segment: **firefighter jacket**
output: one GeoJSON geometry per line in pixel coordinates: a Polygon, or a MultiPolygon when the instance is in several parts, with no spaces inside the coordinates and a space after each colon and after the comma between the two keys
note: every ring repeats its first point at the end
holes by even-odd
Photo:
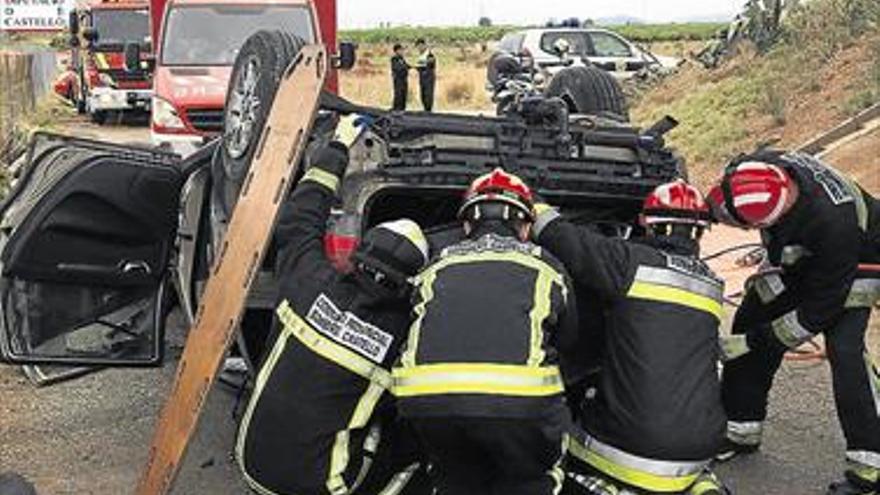
{"type": "Polygon", "coordinates": [[[604,473],[629,484],[654,492],[683,491],[694,482],[712,457],[724,436],[726,420],[721,401],[717,369],[719,325],[722,312],[723,284],[704,263],[694,257],[697,246],[689,240],[688,250],[670,243],[638,244],[612,238],[559,220],[546,224],[539,220],[537,241],[566,264],[577,283],[583,284],[605,301],[605,344],[599,397],[583,415],[583,438],[575,438],[570,449],[571,454],[604,473]]]}
{"type": "MultiPolygon", "coordinates": [[[[795,153],[784,154],[770,151],[742,157],[737,161],[762,161],[780,166],[798,183],[799,196],[792,208],[777,224],[762,231],[762,239],[767,251],[769,265],[781,269],[781,275],[772,275],[759,279],[752,287],[773,316],[772,326],[773,344],[793,348],[809,340],[816,334],[833,327],[846,307],[871,307],[880,295],[880,278],[876,271],[858,269],[861,264],[876,264],[880,258],[880,204],[849,178],[810,155],[795,153]]],[[[766,334],[749,335],[749,345],[753,348],[765,344],[766,334]]]]}
{"type": "Polygon", "coordinates": [[[408,299],[390,300],[358,277],[338,274],[324,254],[323,239],[339,180],[331,174],[312,167],[307,173],[283,208],[276,236],[279,246],[277,273],[280,281],[280,294],[273,348],[260,369],[253,395],[242,421],[236,452],[247,481],[257,492],[280,494],[349,493],[365,475],[370,466],[369,453],[375,451],[381,432],[375,419],[386,412],[391,381],[390,369],[409,328],[410,308],[408,299]]]}
{"type": "Polygon", "coordinates": [[[437,64],[435,56],[430,49],[425,49],[420,55],[417,61],[416,67],[418,72],[421,85],[433,84],[436,78],[436,66],[437,64]]]}
{"type": "Polygon", "coordinates": [[[416,280],[415,319],[399,363],[394,370],[394,391],[401,414],[406,417],[446,416],[526,419],[558,414],[564,410],[563,377],[560,371],[558,353],[576,339],[577,319],[573,292],[562,264],[536,245],[519,241],[499,225],[497,230],[486,229],[476,232],[469,239],[446,248],[416,280]]]}

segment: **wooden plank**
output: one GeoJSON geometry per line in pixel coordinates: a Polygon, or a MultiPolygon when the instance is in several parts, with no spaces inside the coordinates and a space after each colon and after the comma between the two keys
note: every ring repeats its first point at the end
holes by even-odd
{"type": "Polygon", "coordinates": [[[195,322],[190,331],[173,387],[159,419],[150,450],[148,462],[136,491],[137,495],[161,495],[169,492],[191,438],[195,432],[204,403],[244,309],[247,295],[260,266],[282,201],[286,195],[308,139],[317,109],[321,89],[326,78],[328,59],[325,49],[317,44],[305,47],[282,79],[248,176],[245,180],[240,198],[231,218],[222,249],[205,289],[195,322]]]}

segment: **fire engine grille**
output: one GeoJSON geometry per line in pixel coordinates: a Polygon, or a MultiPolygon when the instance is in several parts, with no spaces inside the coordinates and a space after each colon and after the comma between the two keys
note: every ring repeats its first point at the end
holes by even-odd
{"type": "Polygon", "coordinates": [[[195,129],[203,132],[214,133],[219,133],[223,131],[224,125],[224,109],[192,109],[187,111],[187,116],[190,122],[195,129]]]}

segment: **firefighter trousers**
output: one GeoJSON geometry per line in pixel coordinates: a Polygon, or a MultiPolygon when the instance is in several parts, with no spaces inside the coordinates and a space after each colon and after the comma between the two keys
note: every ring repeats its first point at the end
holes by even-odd
{"type": "Polygon", "coordinates": [[[551,495],[559,492],[563,479],[561,464],[563,453],[563,436],[566,426],[563,422],[537,419],[504,419],[486,418],[433,417],[413,419],[413,424],[423,448],[431,463],[437,495],[551,495]]]}
{"type": "MultiPolygon", "coordinates": [[[[833,390],[838,415],[847,444],[847,459],[863,465],[880,468],[880,381],[877,370],[866,351],[865,336],[871,312],[870,308],[852,308],[845,311],[836,325],[824,333],[832,375],[833,390]]],[[[780,346],[767,345],[725,365],[722,380],[722,398],[729,421],[739,423],[761,422],[766,418],[768,397],[774,376],[781,364],[786,350],[780,346]]],[[[754,301],[746,300],[733,326],[735,335],[759,330],[771,336],[770,324],[755,321],[762,311],[754,301]]]]}

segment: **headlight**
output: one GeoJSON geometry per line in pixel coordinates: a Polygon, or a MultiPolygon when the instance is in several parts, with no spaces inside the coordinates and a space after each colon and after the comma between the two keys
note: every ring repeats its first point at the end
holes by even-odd
{"type": "Polygon", "coordinates": [[[99,73],[98,80],[99,78],[100,85],[116,89],[116,82],[109,74],[105,73],[99,73]]]}
{"type": "Polygon", "coordinates": [[[173,105],[162,98],[152,97],[152,121],[154,126],[162,128],[179,129],[186,128],[177,111],[173,105]]]}

